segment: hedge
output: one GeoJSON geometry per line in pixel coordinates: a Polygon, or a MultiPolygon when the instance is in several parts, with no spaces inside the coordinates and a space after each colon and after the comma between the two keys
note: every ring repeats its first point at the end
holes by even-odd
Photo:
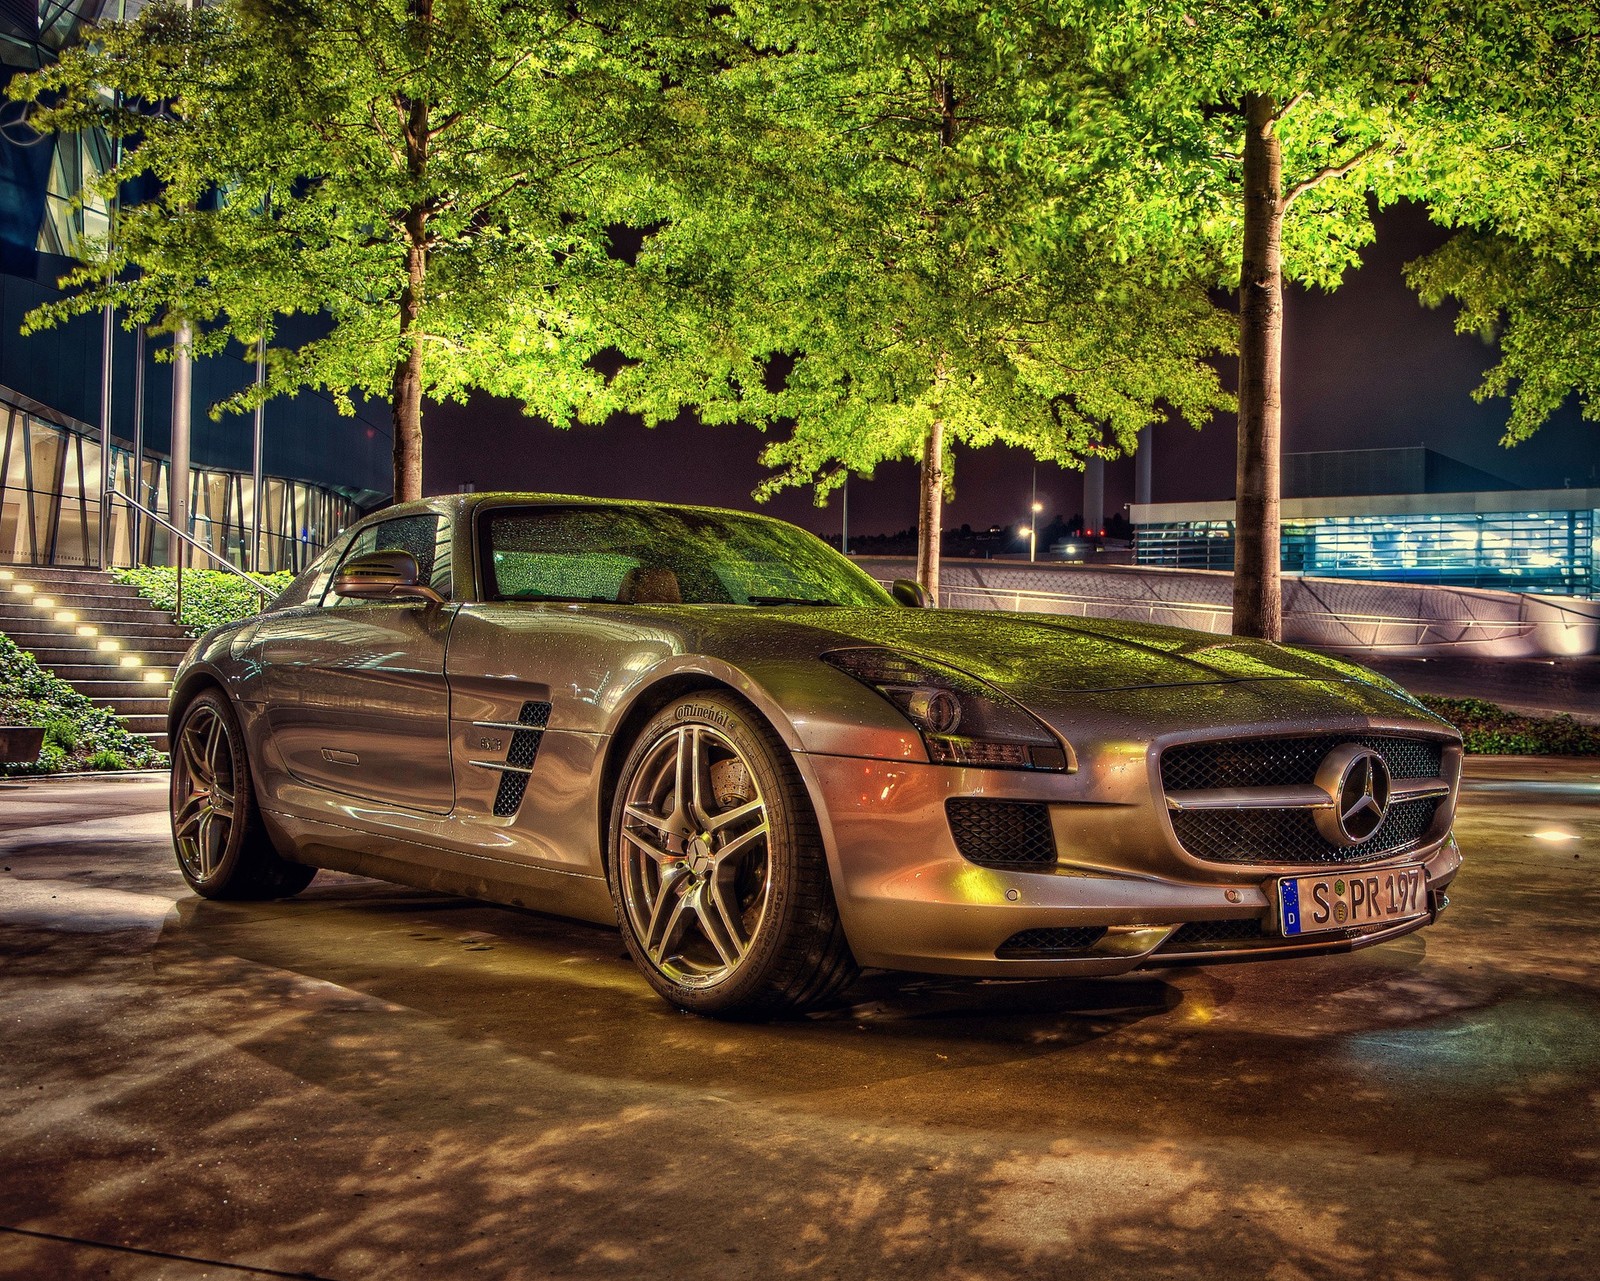
{"type": "Polygon", "coordinates": [[[1580,722],[1565,714],[1545,718],[1516,713],[1484,700],[1445,698],[1421,695],[1417,699],[1430,710],[1454,724],[1462,733],[1466,752],[1477,754],[1592,756],[1600,755],[1600,727],[1580,722]]]}
{"type": "Polygon", "coordinates": [[[115,713],[96,706],[90,699],[40,666],[32,654],[22,649],[10,638],[0,633],[0,723],[45,728],[45,744],[37,762],[0,764],[0,774],[45,774],[91,770],[145,769],[164,766],[168,759],[146,739],[132,733],[115,713]]]}
{"type": "MultiPolygon", "coordinates": [[[[258,612],[260,598],[242,577],[221,570],[185,569],[183,576],[183,614],[178,621],[197,635],[215,626],[248,617],[258,612]]],[[[172,612],[177,604],[177,572],[175,568],[147,566],[129,569],[111,569],[111,574],[117,582],[132,586],[159,608],[172,612]]],[[[295,576],[287,570],[253,576],[264,586],[269,601],[288,587],[295,576]]]]}

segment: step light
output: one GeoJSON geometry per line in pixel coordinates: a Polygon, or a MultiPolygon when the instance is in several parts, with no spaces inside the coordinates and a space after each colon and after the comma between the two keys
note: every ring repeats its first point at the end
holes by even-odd
{"type": "Polygon", "coordinates": [[[69,610],[61,610],[54,613],[53,617],[55,621],[66,622],[72,623],[77,621],[79,615],[69,610]]]}
{"type": "Polygon", "coordinates": [[[131,654],[122,655],[119,666],[126,668],[135,668],[143,665],[143,659],[139,656],[131,654]]]}
{"type": "Polygon", "coordinates": [[[36,597],[33,603],[38,607],[48,609],[54,607],[56,603],[52,597],[36,597]]]}
{"type": "Polygon", "coordinates": [[[80,625],[75,628],[75,633],[80,636],[88,637],[98,635],[98,628],[88,625],[80,625]]]}
{"type": "Polygon", "coordinates": [[[97,650],[104,652],[118,651],[121,647],[120,642],[107,638],[98,641],[96,646],[97,650]]]}
{"type": "Polygon", "coordinates": [[[165,681],[169,678],[163,672],[153,669],[147,669],[142,676],[145,683],[160,683],[165,681]]]}
{"type": "Polygon", "coordinates": [[[11,591],[21,595],[29,595],[34,592],[34,588],[30,584],[19,582],[13,584],[11,591]]]}

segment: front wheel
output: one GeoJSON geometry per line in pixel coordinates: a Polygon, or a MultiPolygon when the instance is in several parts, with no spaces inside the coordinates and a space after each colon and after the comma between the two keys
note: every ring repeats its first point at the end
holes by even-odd
{"type": "Polygon", "coordinates": [[[257,811],[250,770],[240,725],[224,694],[210,688],[198,694],[183,710],[172,745],[170,808],[174,846],[180,870],[190,886],[204,898],[242,900],[290,897],[304,889],[316,875],[316,869],[283,859],[274,849],[257,811]]]}
{"type": "Polygon", "coordinates": [[[857,970],[840,924],[816,820],[791,757],[771,729],[741,703],[723,695],[699,694],[668,706],[645,727],[624,764],[612,810],[609,849],[612,894],[628,951],[658,993],[685,1011],[731,1017],[753,1017],[803,1010],[828,998],[854,979],[857,970]]]}

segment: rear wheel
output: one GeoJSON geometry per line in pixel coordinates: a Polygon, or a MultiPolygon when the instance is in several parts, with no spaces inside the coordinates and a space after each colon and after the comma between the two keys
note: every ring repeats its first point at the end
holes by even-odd
{"type": "Polygon", "coordinates": [[[173,742],[170,805],[174,845],[181,873],[198,894],[211,899],[268,899],[292,896],[309,885],[317,869],[284,860],[272,846],[256,807],[252,780],[239,722],[227,700],[218,690],[203,690],[184,708],[173,742]]]}
{"type": "Polygon", "coordinates": [[[770,727],[734,699],[720,695],[698,695],[665,708],[646,726],[624,764],[613,808],[609,849],[612,891],[628,950],[658,993],[688,1012],[748,1018],[803,1009],[823,1001],[854,979],[857,969],[840,925],[817,824],[793,761],[770,727]]]}

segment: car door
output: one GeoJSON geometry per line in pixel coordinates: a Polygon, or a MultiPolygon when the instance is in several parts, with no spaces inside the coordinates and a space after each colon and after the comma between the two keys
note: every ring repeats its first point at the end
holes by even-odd
{"type": "Polygon", "coordinates": [[[450,744],[450,697],[445,675],[446,642],[458,608],[451,600],[450,521],[434,512],[400,516],[360,529],[339,561],[374,551],[403,550],[417,558],[420,581],[430,583],[446,603],[409,600],[375,602],[339,597],[329,585],[319,601],[265,623],[257,636],[267,698],[267,717],[275,745],[294,778],[339,796],[426,813],[447,814],[454,802],[450,744]]]}

